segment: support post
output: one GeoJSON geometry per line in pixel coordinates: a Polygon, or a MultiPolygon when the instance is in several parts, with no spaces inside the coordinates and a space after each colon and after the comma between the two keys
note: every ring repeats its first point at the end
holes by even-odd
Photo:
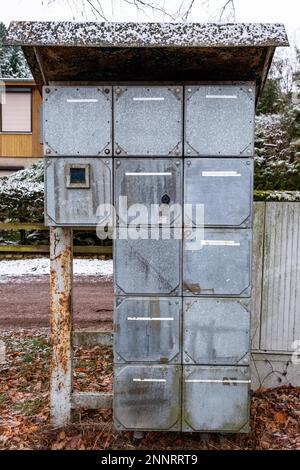
{"type": "Polygon", "coordinates": [[[50,384],[50,398],[51,422],[54,427],[62,427],[70,422],[71,414],[72,368],[72,292],[73,238],[72,229],[68,228],[52,227],[50,231],[50,315],[52,356],[51,361],[50,384]]]}

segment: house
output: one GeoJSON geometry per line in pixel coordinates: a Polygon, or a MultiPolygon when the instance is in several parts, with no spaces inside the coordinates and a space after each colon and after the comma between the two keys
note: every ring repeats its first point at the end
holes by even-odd
{"type": "Polygon", "coordinates": [[[41,102],[41,96],[38,88],[32,79],[23,79],[8,78],[1,81],[0,124],[0,177],[10,174],[18,170],[23,169],[31,165],[42,157],[42,146],[40,143],[40,115],[39,110],[41,102]]]}

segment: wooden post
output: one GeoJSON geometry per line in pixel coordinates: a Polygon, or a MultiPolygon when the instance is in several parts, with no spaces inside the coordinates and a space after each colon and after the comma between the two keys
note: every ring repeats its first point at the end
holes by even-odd
{"type": "Polygon", "coordinates": [[[50,229],[50,309],[51,339],[52,350],[50,380],[50,398],[51,418],[52,426],[59,427],[66,425],[70,421],[71,415],[72,370],[72,278],[73,250],[72,229],[67,228],[54,227],[50,229]]]}

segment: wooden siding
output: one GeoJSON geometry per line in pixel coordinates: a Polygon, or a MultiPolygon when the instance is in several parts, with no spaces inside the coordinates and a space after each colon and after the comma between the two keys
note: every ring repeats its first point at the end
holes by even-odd
{"type": "Polygon", "coordinates": [[[32,133],[0,133],[0,165],[1,163],[1,157],[40,157],[43,155],[42,150],[42,146],[40,143],[40,123],[39,110],[41,102],[41,96],[37,87],[27,82],[21,82],[9,82],[6,86],[30,86],[32,89],[32,133]]]}

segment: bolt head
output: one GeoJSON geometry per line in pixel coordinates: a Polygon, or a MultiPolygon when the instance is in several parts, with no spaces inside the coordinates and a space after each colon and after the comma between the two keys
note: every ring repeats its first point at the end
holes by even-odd
{"type": "Polygon", "coordinates": [[[51,154],[51,150],[50,149],[46,149],[46,154],[51,154]]]}
{"type": "Polygon", "coordinates": [[[251,89],[250,87],[248,91],[250,92],[248,93],[250,93],[254,92],[253,91],[252,87],[251,89]]]}
{"type": "Polygon", "coordinates": [[[45,91],[48,95],[49,94],[51,90],[49,89],[51,88],[46,88],[45,91]]]}
{"type": "Polygon", "coordinates": [[[187,165],[190,166],[191,165],[191,161],[187,161],[187,165]]]}
{"type": "Polygon", "coordinates": [[[109,94],[110,92],[109,88],[105,88],[104,91],[106,94],[109,94]]]}
{"type": "Polygon", "coordinates": [[[180,93],[180,88],[176,88],[175,92],[176,90],[176,93],[180,93]]]}
{"type": "Polygon", "coordinates": [[[190,148],[189,150],[188,148],[187,153],[190,154],[191,152],[190,148]]]}
{"type": "Polygon", "coordinates": [[[118,154],[118,156],[121,152],[122,151],[118,148],[117,150],[116,148],[116,154],[118,154]]]}
{"type": "Polygon", "coordinates": [[[110,154],[110,150],[109,149],[105,149],[105,154],[108,154],[106,155],[110,154]]]}
{"type": "Polygon", "coordinates": [[[119,160],[115,163],[118,165],[122,164],[121,163],[119,160]]]}
{"type": "Polygon", "coordinates": [[[180,165],[180,161],[177,160],[176,163],[177,167],[178,166],[180,165]]]}
{"type": "Polygon", "coordinates": [[[192,89],[190,88],[188,88],[188,93],[191,93],[192,91],[192,89]]]}
{"type": "Polygon", "coordinates": [[[116,94],[120,94],[121,93],[121,89],[120,88],[116,88],[116,91],[115,89],[116,94]]]}

